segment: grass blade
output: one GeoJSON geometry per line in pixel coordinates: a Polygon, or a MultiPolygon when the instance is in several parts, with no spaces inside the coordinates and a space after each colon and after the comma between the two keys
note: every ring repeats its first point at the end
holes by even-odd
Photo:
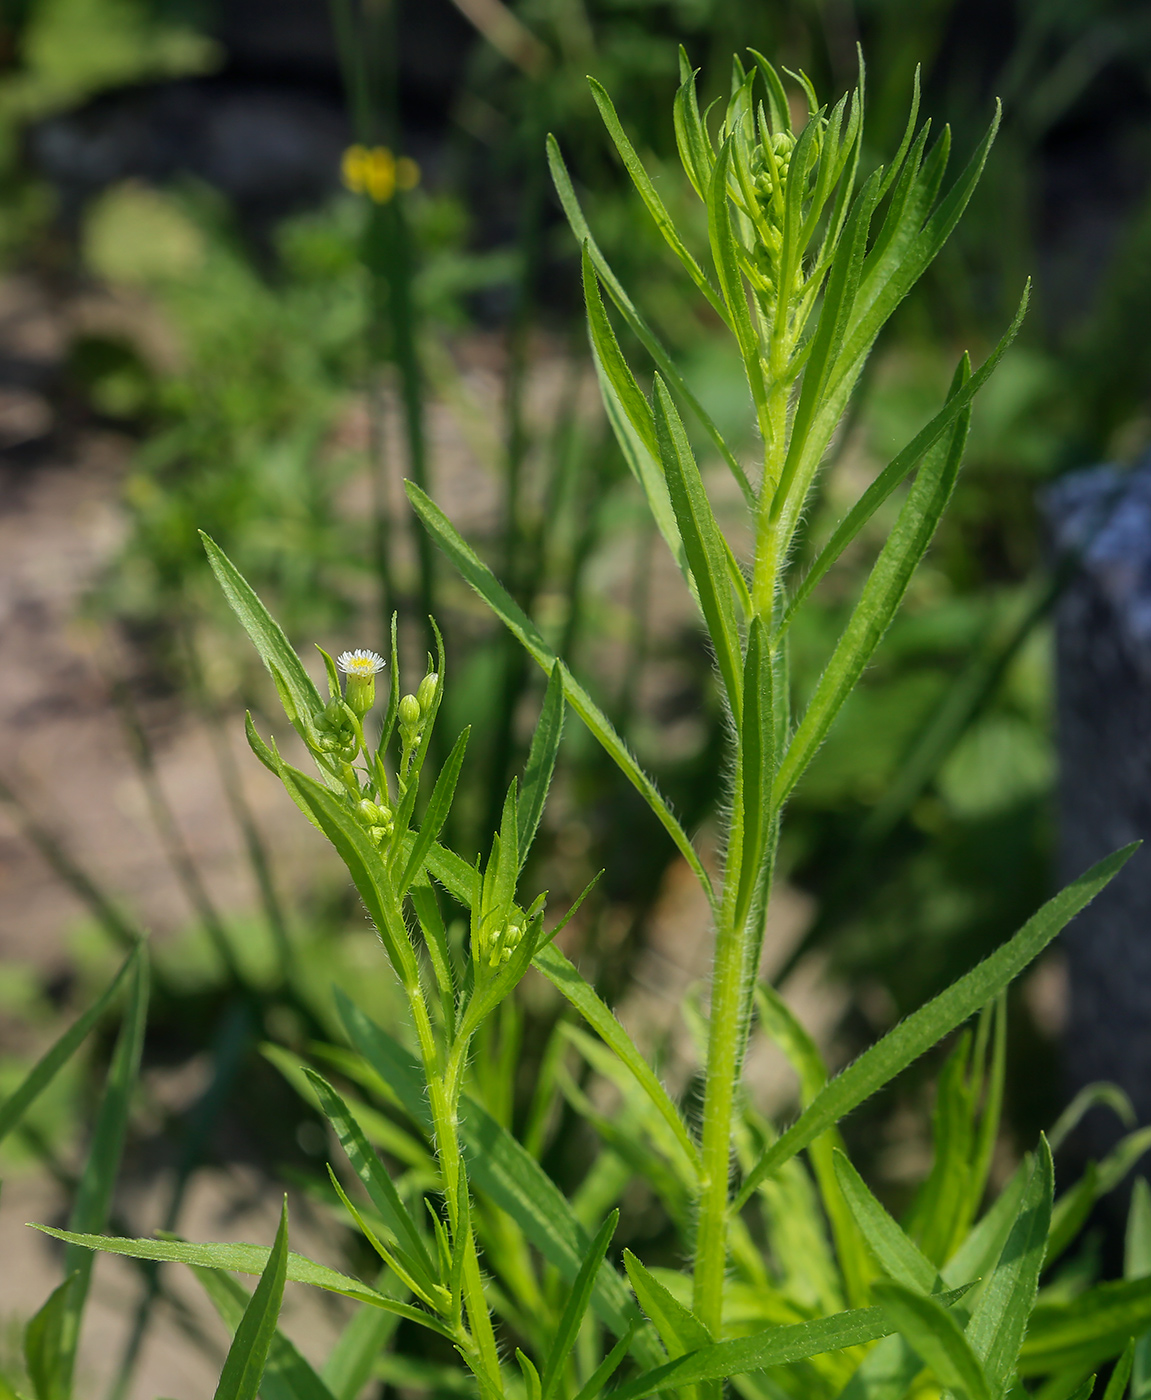
{"type": "Polygon", "coordinates": [[[575,1344],[578,1332],[589,1304],[596,1277],[619,1221],[619,1211],[614,1209],[604,1222],[588,1249],[572,1286],[544,1366],[541,1388],[541,1400],[549,1400],[560,1385],[568,1357],[575,1344]]]}
{"type": "Polygon", "coordinates": [[[886,1274],[897,1283],[925,1295],[935,1290],[939,1283],[937,1270],[873,1195],[844,1153],[836,1149],[833,1158],[835,1173],[843,1195],[865,1240],[886,1274]]]}
{"type": "Polygon", "coordinates": [[[598,706],[544,640],[538,630],[430,498],[410,481],[405,487],[414,510],[465,579],[548,675],[558,663],[567,701],[631,783],[638,790],[694,872],[714,909],[715,897],[712,883],[686,834],[651,779],[641,769],[598,706]]]}
{"type": "Polygon", "coordinates": [[[23,1115],[81,1044],[109,1006],[129,972],[144,955],[143,945],[139,945],[128,957],[104,992],[40,1058],[21,1083],[4,1101],[0,1109],[0,1142],[19,1123],[23,1115]]]}
{"type": "Polygon", "coordinates": [[[429,850],[438,837],[449,815],[468,742],[470,731],[469,725],[460,734],[436,780],[424,817],[411,849],[396,891],[396,898],[401,900],[421,870],[429,850]]]}
{"type": "MultiPolygon", "coordinates": [[[[330,1389],[296,1348],[277,1328],[272,1335],[260,1388],[261,1400],[336,1400],[330,1389]]],[[[195,1268],[194,1272],[229,1331],[237,1332],[251,1296],[238,1282],[220,1271],[195,1268]]]]}
{"type": "Polygon", "coordinates": [[[1138,848],[1134,842],[1096,864],[1048,902],[1003,946],[892,1030],[831,1081],[795,1123],[765,1151],[747,1177],[737,1197],[734,1208],[741,1208],[757,1184],[816,1138],[997,995],[1047,946],[1069,921],[1103,889],[1138,848]]]}
{"type": "Polygon", "coordinates": [[[268,1354],[276,1331],[286,1278],[288,1251],[288,1211],[285,1197],[276,1238],[256,1288],[245,1309],[230,1346],[213,1400],[257,1400],[268,1354]]]}

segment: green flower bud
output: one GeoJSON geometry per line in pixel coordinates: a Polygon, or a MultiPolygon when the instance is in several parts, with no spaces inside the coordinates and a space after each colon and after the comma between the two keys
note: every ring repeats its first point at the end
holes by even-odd
{"type": "Polygon", "coordinates": [[[346,651],[337,658],[337,668],[347,676],[344,700],[361,721],[375,704],[375,676],[386,664],[383,658],[374,651],[359,649],[353,651],[346,651]]]}
{"type": "Polygon", "coordinates": [[[389,825],[391,821],[390,814],[383,808],[374,802],[364,798],[357,805],[357,810],[364,822],[371,826],[389,825]]]}
{"type": "Polygon", "coordinates": [[[432,672],[425,676],[418,687],[417,698],[422,714],[425,718],[429,714],[436,697],[439,683],[438,673],[432,672]]]}
{"type": "Polygon", "coordinates": [[[414,730],[420,725],[422,714],[420,703],[415,695],[407,694],[400,700],[398,713],[400,725],[405,729],[414,730]]]}

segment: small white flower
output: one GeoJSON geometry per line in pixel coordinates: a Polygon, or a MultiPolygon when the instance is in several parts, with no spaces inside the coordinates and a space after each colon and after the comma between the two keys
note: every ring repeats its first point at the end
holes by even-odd
{"type": "Polygon", "coordinates": [[[376,676],[386,665],[385,659],[374,651],[366,649],[357,649],[353,651],[346,651],[340,654],[336,662],[338,669],[353,679],[362,680],[376,676]]]}

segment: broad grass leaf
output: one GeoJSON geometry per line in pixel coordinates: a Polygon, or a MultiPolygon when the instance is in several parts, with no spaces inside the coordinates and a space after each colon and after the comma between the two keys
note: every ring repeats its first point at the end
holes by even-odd
{"type": "Polygon", "coordinates": [[[936,1299],[892,1281],[883,1281],[875,1285],[876,1296],[904,1337],[945,1387],[964,1400],[993,1400],[992,1393],[979,1362],[956,1319],[936,1299]]]}
{"type": "MultiPolygon", "coordinates": [[[[257,1275],[264,1271],[270,1252],[267,1247],[241,1243],[199,1243],[139,1238],[125,1239],[107,1236],[78,1234],[36,1224],[37,1229],[77,1248],[160,1262],[174,1262],[257,1275]]],[[[286,1278],[377,1307],[449,1337],[450,1333],[438,1320],[420,1309],[398,1302],[355,1279],[294,1253],[287,1255],[286,1278]]]]}
{"type": "Polygon", "coordinates": [[[18,1125],[27,1110],[79,1047],[110,1005],[129,973],[146,954],[142,943],[131,952],[103,993],[53,1044],[41,1057],[17,1087],[0,1106],[0,1142],[18,1125]]]}
{"type": "Polygon", "coordinates": [[[212,569],[230,606],[252,641],[274,681],[287,717],[299,734],[307,741],[312,731],[312,721],[324,710],[324,702],[287,638],[245,579],[210,537],[201,531],[200,535],[212,569]]]}
{"type": "Polygon", "coordinates": [[[565,698],[616,764],[643,797],[693,871],[714,908],[715,896],[712,884],[686,834],[652,780],[642,770],[601,710],[550,648],[537,629],[430,498],[412,482],[406,484],[407,495],[417,515],[466,580],[548,675],[558,663],[563,678],[565,698]]]}
{"type": "Polygon", "coordinates": [[[619,1210],[614,1210],[609,1215],[590,1244],[571,1288],[552,1341],[544,1366],[541,1385],[542,1400],[550,1400],[560,1386],[563,1379],[565,1365],[575,1343],[590,1301],[595,1281],[619,1221],[619,1210]]]}
{"type": "Polygon", "coordinates": [[[288,1212],[285,1198],[275,1241],[256,1287],[244,1310],[227,1355],[213,1400],[257,1400],[267,1358],[276,1330],[286,1280],[288,1251],[288,1212]]]}
{"type": "Polygon", "coordinates": [[[1006,944],[898,1025],[836,1077],[778,1140],[766,1149],[746,1179],[737,1198],[737,1208],[747,1200],[757,1183],[838,1121],[1003,990],[1109,882],[1133,854],[1139,843],[1133,843],[1099,862],[1044,905],[1006,944]]]}
{"type": "MultiPolygon", "coordinates": [[[[260,1386],[261,1400],[339,1400],[296,1348],[277,1328],[271,1338],[260,1386]]],[[[221,1271],[195,1268],[194,1272],[226,1326],[233,1332],[237,1332],[251,1296],[237,1281],[221,1271]]]]}

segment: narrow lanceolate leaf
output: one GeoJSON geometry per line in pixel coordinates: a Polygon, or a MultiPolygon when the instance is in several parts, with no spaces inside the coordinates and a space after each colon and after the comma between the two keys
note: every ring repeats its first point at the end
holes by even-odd
{"type": "Polygon", "coordinates": [[[561,950],[550,943],[534,955],[534,965],[570,1003],[627,1067],[672,1131],[693,1167],[698,1171],[700,1164],[698,1148],[681,1115],[646,1059],[615,1016],[561,950]]]}
{"type": "MultiPolygon", "coordinates": [[[[137,1083],[147,1020],[150,980],[148,959],[139,955],[133,964],[128,1003],[111,1059],[87,1157],[76,1193],[69,1221],[70,1229],[83,1233],[103,1230],[107,1224],[130,1115],[131,1099],[137,1083]]],[[[58,1373],[66,1393],[69,1389],[93,1264],[91,1253],[71,1246],[65,1251],[64,1273],[75,1281],[67,1295],[58,1361],[58,1373]]]]}
{"type": "Polygon", "coordinates": [[[873,1195],[843,1152],[837,1150],[834,1154],[834,1169],[842,1192],[860,1230],[884,1272],[894,1281],[921,1294],[929,1294],[939,1286],[938,1274],[934,1266],[873,1195]]]}
{"type": "Polygon", "coordinates": [[[686,556],[696,583],[696,590],[737,727],[740,723],[742,710],[742,657],[727,545],[716,521],[680,417],[661,377],[655,376],[654,410],[656,435],[668,491],[686,556]]]}
{"type": "Polygon", "coordinates": [[[303,738],[307,739],[311,720],[323,710],[324,704],[315,686],[283,632],[243,577],[219,547],[201,530],[201,537],[211,566],[229,604],[249,636],[273,678],[287,717],[303,738]]]}
{"type": "Polygon", "coordinates": [[[819,582],[875,512],[965,411],[978,391],[983,387],[1013,341],[1022,323],[1029,301],[1029,287],[1025,292],[1012,323],[992,352],[978,369],[950,396],[942,409],[891,461],[879,474],[840,523],[805,575],[788,607],[782,626],[786,628],[819,582]]]}
{"type": "Polygon", "coordinates": [[[995,1395],[1004,1393],[1015,1370],[1024,1336],[1034,1324],[1033,1311],[1050,1226],[1054,1177],[1051,1153],[1045,1139],[1041,1136],[1029,1181],[1023,1195],[1019,1211],[992,1276],[984,1288],[967,1329],[967,1338],[995,1395]]]}
{"type": "Polygon", "coordinates": [[[257,1400],[270,1346],[275,1335],[287,1273],[288,1245],[288,1212],[285,1198],[276,1238],[256,1288],[245,1309],[227,1356],[213,1400],[257,1400]]]}
{"type": "Polygon", "coordinates": [[[437,1282],[434,1269],[425,1247],[423,1238],[412,1221],[386,1169],[371,1147],[345,1102],[326,1080],[312,1070],[305,1070],[318,1097],[322,1110],[331,1123],[350,1162],[376,1208],[399,1243],[404,1263],[412,1269],[427,1292],[433,1291],[437,1282]]]}
{"type": "Polygon", "coordinates": [[[0,1142],[18,1124],[27,1110],[85,1039],[112,1002],[129,972],[145,954],[141,944],[130,954],[104,992],[56,1041],[37,1062],[17,1088],[0,1104],[0,1142]]]}
{"type": "Polygon", "coordinates": [[[588,79],[599,112],[627,171],[658,229],[697,287],[720,315],[724,315],[723,303],[708,281],[703,271],[680,237],[674,223],[622,127],[610,98],[603,86],[593,78],[588,79]]]}
{"type": "Polygon", "coordinates": [[[895,1076],[939,1040],[954,1030],[1006,987],[1109,882],[1134,852],[1138,843],[1133,843],[1098,863],[1044,905],[1006,944],[887,1034],[828,1084],[799,1119],[764,1152],[746,1179],[736,1201],[736,1209],[742,1207],[757,1184],[895,1076]]]}
{"type": "MultiPolygon", "coordinates": [[[[612,1391],[613,1400],[636,1400],[653,1393],[710,1380],[720,1380],[802,1360],[831,1351],[864,1344],[893,1333],[896,1329],[882,1306],[842,1312],[826,1318],[798,1324],[776,1326],[749,1336],[702,1347],[646,1373],[612,1391]]],[[[958,1293],[940,1295],[942,1303],[954,1301],[958,1293]]]]}
{"type": "MultiPolygon", "coordinates": [[[[131,1239],[67,1232],[36,1224],[36,1228],[77,1248],[160,1262],[177,1262],[250,1274],[263,1274],[270,1252],[267,1247],[238,1243],[201,1244],[167,1240],[131,1239]]],[[[286,1278],[369,1304],[420,1324],[450,1338],[450,1333],[438,1320],[422,1310],[400,1303],[355,1279],[294,1253],[287,1255],[286,1278]]]]}
{"type": "Polygon", "coordinates": [[[537,834],[555,769],[562,737],[564,718],[564,699],[562,674],[557,666],[552,667],[539,720],[534,732],[525,769],[517,814],[517,825],[519,848],[519,864],[521,869],[526,861],[537,834]]]}
{"type": "Polygon", "coordinates": [[[547,145],[549,166],[557,193],[577,243],[587,248],[597,274],[629,327],[648,353],[667,382],[673,385],[682,402],[686,403],[724,460],[750,506],[755,504],[756,497],[744,469],[737,460],[713,421],[687,385],[670,355],[641,315],[612,271],[591,232],[577,198],[557,143],[549,134],[547,145]]]}
{"type": "MultiPolygon", "coordinates": [[[[575,1278],[591,1241],[562,1192],[523,1146],[477,1102],[464,1094],[460,1109],[460,1129],[470,1184],[510,1215],[530,1242],[569,1282],[575,1278]]],[[[417,1060],[337,990],[337,1005],[352,1043],[393,1090],[413,1119],[431,1131],[422,1070],[417,1060]]],[[[592,1304],[598,1316],[619,1337],[641,1317],[616,1270],[606,1261],[598,1271],[592,1304]]],[[[637,1358],[650,1365],[659,1354],[642,1331],[635,1340],[637,1358]]]]}
{"type": "Polygon", "coordinates": [[[291,795],[311,812],[315,821],[340,855],[383,942],[396,973],[407,986],[414,985],[418,975],[414,951],[406,928],[398,912],[398,898],[390,888],[380,853],[342,795],[336,794],[300,771],[283,763],[280,776],[291,795]]]}
{"type": "Polygon", "coordinates": [[[422,869],[429,850],[438,837],[450,812],[470,733],[470,725],[462,731],[437,778],[422,822],[403,870],[396,893],[397,898],[402,898],[422,869]]]}
{"type": "Polygon", "coordinates": [[[619,1221],[619,1211],[614,1209],[604,1222],[588,1249],[572,1286],[544,1366],[541,1387],[541,1400],[550,1400],[560,1386],[566,1365],[589,1305],[596,1278],[619,1221]]]}
{"type": "Polygon", "coordinates": [[[545,641],[541,634],[435,504],[419,487],[408,481],[405,488],[413,509],[471,587],[477,592],[532,657],[549,674],[559,664],[566,699],[627,778],[636,787],[688,863],[714,907],[715,897],[711,882],[688,837],[653,782],[640,767],[601,710],[545,641]]]}
{"type": "Polygon", "coordinates": [[[629,1250],[624,1251],[625,1269],[642,1308],[654,1324],[671,1359],[675,1359],[685,1354],[712,1345],[713,1337],[703,1323],[686,1307],[673,1296],[629,1250]]]}
{"type": "MultiPolygon", "coordinates": [[[[293,1344],[278,1329],[272,1334],[260,1388],[261,1400],[339,1400],[293,1344]]],[[[251,1296],[237,1281],[221,1271],[197,1268],[194,1272],[226,1326],[234,1333],[239,1329],[251,1296]]]]}
{"type": "MultiPolygon", "coordinates": [[[[1103,1396],[1103,1400],[1121,1400],[1132,1372],[1136,1343],[1134,1337],[1128,1344],[1119,1360],[1115,1366],[1103,1396]]],[[[1137,1389],[1135,1393],[1137,1397],[1140,1393],[1137,1389]]]]}
{"type": "MultiPolygon", "coordinates": [[[[969,410],[961,413],[950,430],[926,455],[897,520],[865,584],[859,600],[812,697],[798,729],[782,761],[773,790],[773,805],[781,806],[825,738],[834,719],[861,676],[898,609],[913,574],[925,554],[952,493],[963,456],[970,416],[969,410]]],[[[965,358],[957,374],[956,391],[970,374],[965,358]]]]}
{"type": "MultiPolygon", "coordinates": [[[[1124,1279],[1131,1280],[1151,1276],[1151,1190],[1145,1177],[1140,1175],[1134,1182],[1129,1210],[1124,1251],[1124,1279]]],[[[1136,1341],[1131,1373],[1133,1393],[1136,1397],[1142,1396],[1151,1382],[1151,1332],[1144,1331],[1136,1341]]]]}
{"type": "Polygon", "coordinates": [[[753,325],[737,257],[727,185],[731,161],[731,137],[722,147],[713,169],[707,193],[709,238],[723,296],[728,308],[732,328],[739,346],[761,429],[767,435],[766,403],[767,399],[759,336],[753,325]]]}
{"type": "Polygon", "coordinates": [[[37,1312],[29,1319],[24,1332],[24,1361],[36,1400],[66,1400],[70,1392],[70,1379],[61,1373],[61,1355],[70,1307],[70,1297],[78,1281],[77,1275],[71,1275],[55,1289],[37,1312]]]}
{"type": "Polygon", "coordinates": [[[935,1299],[891,1281],[876,1283],[874,1290],[877,1298],[901,1333],[944,1386],[963,1400],[992,1400],[992,1393],[980,1364],[955,1317],[935,1299]]]}

